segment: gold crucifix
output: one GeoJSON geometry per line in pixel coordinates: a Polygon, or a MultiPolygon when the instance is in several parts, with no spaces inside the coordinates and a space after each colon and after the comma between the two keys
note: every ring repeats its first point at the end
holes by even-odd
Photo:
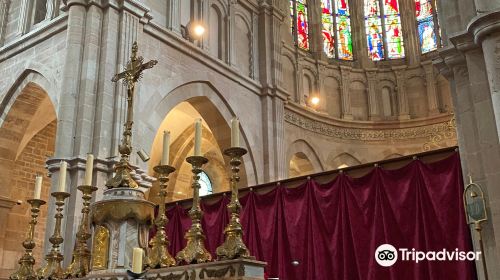
{"type": "Polygon", "coordinates": [[[116,164],[115,169],[116,175],[107,182],[106,185],[109,189],[121,187],[128,188],[138,188],[138,185],[130,175],[131,168],[129,162],[130,155],[132,150],[131,142],[132,132],[133,118],[134,96],[136,83],[141,79],[144,70],[152,68],[157,64],[157,60],[151,60],[145,64],[143,57],[137,56],[138,48],[137,42],[134,42],[132,46],[132,52],[130,61],[127,64],[123,72],[117,74],[112,78],[112,82],[116,82],[122,80],[127,89],[127,117],[121,145],[119,146],[119,150],[121,157],[120,162],[116,164]]]}

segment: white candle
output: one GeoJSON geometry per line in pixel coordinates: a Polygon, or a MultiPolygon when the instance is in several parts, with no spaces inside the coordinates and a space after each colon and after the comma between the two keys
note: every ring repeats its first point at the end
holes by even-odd
{"type": "Polygon", "coordinates": [[[86,164],[86,168],[85,179],[84,185],[91,186],[92,184],[93,165],[94,160],[94,156],[91,154],[87,154],[86,164]]]}
{"type": "Polygon", "coordinates": [[[58,191],[60,192],[64,192],[66,189],[66,182],[67,166],[67,162],[63,161],[61,161],[60,167],[59,178],[59,182],[58,191]]]}
{"type": "Polygon", "coordinates": [[[169,157],[170,139],[170,132],[168,131],[164,131],[163,138],[163,149],[161,163],[163,165],[168,165],[169,163],[169,157]]]}
{"type": "Polygon", "coordinates": [[[201,151],[202,127],[202,123],[201,119],[197,119],[195,122],[195,131],[194,152],[194,156],[201,156],[201,151]]]}
{"type": "Polygon", "coordinates": [[[132,268],[132,272],[133,272],[138,274],[142,272],[142,262],[143,250],[140,248],[133,248],[132,268]]]}
{"type": "Polygon", "coordinates": [[[239,122],[238,118],[233,118],[231,121],[231,147],[240,147],[239,130],[239,122]]]}
{"type": "Polygon", "coordinates": [[[34,199],[39,199],[41,198],[41,194],[42,182],[43,177],[39,175],[36,176],[35,184],[34,199]]]}

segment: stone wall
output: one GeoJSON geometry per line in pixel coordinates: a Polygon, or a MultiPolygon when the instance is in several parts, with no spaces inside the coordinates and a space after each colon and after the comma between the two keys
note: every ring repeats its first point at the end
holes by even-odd
{"type": "MultiPolygon", "coordinates": [[[[33,137],[28,143],[12,164],[12,192],[9,197],[13,200],[19,200],[23,203],[14,207],[8,216],[7,224],[5,229],[5,239],[0,241],[1,248],[0,251],[0,278],[7,278],[16,266],[18,261],[24,250],[21,244],[25,238],[29,222],[31,218],[29,205],[25,200],[33,198],[34,192],[34,183],[36,174],[44,175],[43,182],[41,199],[48,201],[50,192],[50,179],[45,168],[45,162],[47,157],[53,154],[55,147],[56,121],[53,121],[33,137]]],[[[45,234],[47,215],[47,205],[42,206],[34,237],[37,246],[34,251],[35,260],[38,260],[37,267],[43,258],[43,245],[45,241],[45,234]]]]}

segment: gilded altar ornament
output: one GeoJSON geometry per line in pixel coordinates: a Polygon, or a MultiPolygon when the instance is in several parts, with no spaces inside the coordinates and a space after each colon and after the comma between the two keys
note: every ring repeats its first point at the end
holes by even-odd
{"type": "Polygon", "coordinates": [[[138,185],[132,177],[130,173],[132,169],[129,162],[130,155],[132,151],[131,139],[132,135],[133,117],[135,86],[142,76],[144,70],[152,68],[158,63],[155,59],[143,64],[144,58],[140,56],[137,56],[138,48],[137,42],[134,42],[132,48],[132,52],[130,61],[127,64],[123,72],[116,75],[112,78],[113,83],[123,79],[123,83],[127,88],[127,120],[124,127],[122,142],[119,146],[119,151],[121,155],[120,161],[115,165],[115,176],[106,183],[106,187],[109,189],[122,187],[125,188],[138,188],[138,185]]]}
{"type": "Polygon", "coordinates": [[[35,227],[37,223],[37,219],[40,211],[40,207],[47,203],[40,199],[31,199],[26,201],[31,205],[31,219],[29,223],[29,226],[26,237],[22,244],[26,251],[18,262],[20,266],[17,271],[12,274],[8,279],[15,280],[33,280],[38,278],[33,268],[35,261],[34,257],[32,252],[35,247],[34,235],[35,227]]]}
{"type": "Polygon", "coordinates": [[[486,257],[484,251],[484,246],[482,238],[482,228],[481,223],[488,220],[487,216],[486,205],[482,188],[479,184],[473,182],[472,178],[473,177],[469,176],[469,184],[465,187],[463,197],[464,207],[468,224],[473,224],[475,229],[477,233],[477,240],[480,247],[481,255],[481,260],[484,273],[484,279],[488,280],[488,276],[486,262],[486,257]]]}
{"type": "Polygon", "coordinates": [[[240,180],[239,172],[242,161],[241,157],[247,153],[246,149],[238,147],[232,147],[224,151],[224,154],[230,158],[230,162],[232,174],[230,181],[231,183],[231,200],[227,207],[230,214],[231,215],[229,224],[226,227],[224,231],[225,235],[225,242],[217,248],[216,252],[219,260],[223,260],[241,258],[251,258],[249,251],[242,239],[243,235],[242,224],[241,226],[239,214],[241,209],[241,207],[238,196],[238,184],[240,180]]]}
{"type": "Polygon", "coordinates": [[[110,234],[108,229],[103,226],[97,225],[95,231],[93,240],[92,257],[92,270],[102,270],[107,269],[110,238],[110,234]]]}
{"type": "Polygon", "coordinates": [[[92,193],[96,191],[97,187],[92,186],[88,185],[82,185],[77,188],[82,192],[83,205],[82,212],[82,217],[79,229],[76,235],[76,247],[73,252],[73,256],[72,263],[68,267],[66,271],[66,278],[78,278],[86,276],[90,270],[90,260],[91,254],[87,244],[87,241],[91,236],[89,225],[89,216],[90,208],[89,208],[91,197],[92,199],[92,193]]]}
{"type": "Polygon", "coordinates": [[[150,268],[158,268],[174,266],[176,265],[176,261],[170,254],[168,250],[169,242],[165,230],[168,220],[165,211],[165,207],[169,175],[175,171],[174,167],[167,165],[159,165],[153,168],[158,175],[160,190],[158,194],[160,198],[158,214],[155,223],[157,232],[148,244],[152,247],[149,250],[147,263],[150,268]]]}
{"type": "Polygon", "coordinates": [[[64,240],[61,234],[61,224],[63,216],[62,212],[64,204],[64,200],[70,196],[70,194],[66,192],[54,192],[51,194],[55,199],[56,208],[55,221],[56,219],[53,235],[48,239],[52,245],[52,250],[46,255],[45,259],[47,263],[44,267],[40,268],[37,272],[38,278],[53,279],[59,279],[64,278],[64,271],[60,263],[63,261],[63,256],[60,251],[60,244],[62,244],[64,240]]]}
{"type": "Polygon", "coordinates": [[[176,255],[176,260],[179,262],[184,262],[188,264],[195,263],[203,263],[213,260],[210,254],[204,246],[205,236],[202,228],[201,221],[203,214],[200,205],[199,191],[200,187],[199,181],[200,177],[199,175],[202,171],[202,166],[208,162],[208,159],[202,156],[190,156],[185,160],[192,165],[193,181],[192,185],[193,191],[193,204],[189,213],[192,223],[190,228],[185,235],[185,238],[187,242],[186,247],[176,255]]]}

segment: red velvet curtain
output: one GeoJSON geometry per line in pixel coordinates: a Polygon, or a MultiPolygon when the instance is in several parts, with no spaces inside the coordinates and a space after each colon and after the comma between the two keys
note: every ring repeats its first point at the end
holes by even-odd
{"type": "MultiPolygon", "coordinates": [[[[457,153],[448,158],[428,165],[417,160],[398,170],[386,170],[378,167],[362,178],[354,178],[341,174],[333,181],[323,185],[311,180],[297,188],[287,188],[282,185],[265,194],[250,193],[241,198],[242,207],[241,220],[244,230],[244,239],[252,254],[258,259],[268,262],[266,270],[267,275],[287,280],[380,279],[476,279],[474,263],[469,261],[423,261],[418,263],[398,260],[391,268],[383,267],[377,264],[374,257],[376,247],[387,242],[397,248],[414,248],[420,251],[460,250],[471,251],[471,237],[466,223],[462,201],[463,184],[459,157],[457,153]],[[292,265],[293,260],[300,263],[296,266],[292,265]]],[[[204,211],[203,226],[207,238],[206,247],[215,257],[215,250],[223,241],[223,230],[228,221],[227,205],[230,197],[224,196],[213,205],[201,204],[204,211]]],[[[183,236],[191,224],[186,210],[177,205],[168,209],[169,223],[166,229],[170,240],[170,252],[176,254],[185,244],[183,236]]]]}

